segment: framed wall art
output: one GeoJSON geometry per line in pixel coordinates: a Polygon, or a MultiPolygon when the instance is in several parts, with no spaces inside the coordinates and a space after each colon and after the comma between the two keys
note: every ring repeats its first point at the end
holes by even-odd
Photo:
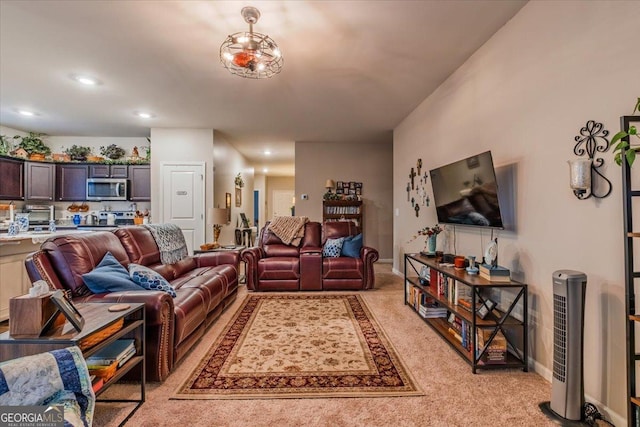
{"type": "Polygon", "coordinates": [[[231,193],[226,193],[225,196],[225,207],[227,210],[227,223],[230,223],[231,221],[231,193]]]}
{"type": "Polygon", "coordinates": [[[235,188],[235,203],[236,207],[241,207],[242,199],[242,189],[240,188],[235,188]]]}

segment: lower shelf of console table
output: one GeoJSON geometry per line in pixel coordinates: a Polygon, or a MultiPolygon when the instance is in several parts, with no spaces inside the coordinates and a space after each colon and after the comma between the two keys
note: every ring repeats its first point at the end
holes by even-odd
{"type": "Polygon", "coordinates": [[[528,370],[527,285],[515,281],[503,282],[492,282],[475,275],[468,275],[466,271],[440,265],[432,258],[428,258],[418,254],[405,254],[405,263],[404,302],[427,324],[451,346],[472,368],[473,374],[479,369],[517,369],[528,370]],[[471,307],[476,307],[486,301],[495,292],[505,293],[506,307],[495,308],[483,319],[478,315],[457,305],[455,286],[468,288],[471,307]],[[492,362],[488,356],[499,335],[504,338],[507,348],[502,361],[492,362]],[[447,313],[442,317],[431,317],[421,312],[420,302],[428,300],[447,313]],[[461,336],[457,333],[454,323],[467,332],[461,336]],[[479,345],[479,333],[488,337],[479,345]],[[430,273],[428,278],[422,277],[426,268],[430,273]],[[432,284],[428,280],[437,280],[440,285],[432,284]],[[430,276],[435,275],[435,279],[430,276]]]}
{"type": "Polygon", "coordinates": [[[123,425],[145,401],[145,316],[144,303],[130,303],[128,308],[122,311],[112,312],[108,310],[113,304],[109,303],[81,303],[75,305],[85,321],[81,331],[77,332],[68,321],[63,325],[45,336],[35,337],[11,337],[8,331],[0,335],[0,362],[20,357],[27,356],[72,346],[80,347],[85,358],[89,357],[118,339],[125,338],[134,339],[136,348],[136,354],[122,366],[117,369],[115,373],[96,393],[97,398],[112,385],[120,380],[128,373],[135,376],[140,385],[140,399],[100,399],[96,402],[112,402],[137,403],[120,425],[123,425]],[[122,327],[110,333],[104,333],[113,329],[114,325],[122,323],[122,327]],[[101,337],[95,344],[90,346],[86,344],[95,341],[94,337],[101,337]]]}

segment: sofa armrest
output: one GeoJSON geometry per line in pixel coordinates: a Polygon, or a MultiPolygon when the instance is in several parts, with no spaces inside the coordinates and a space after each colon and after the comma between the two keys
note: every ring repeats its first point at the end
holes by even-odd
{"type": "Polygon", "coordinates": [[[241,259],[245,262],[246,266],[245,270],[246,276],[246,285],[248,290],[256,290],[258,282],[258,275],[257,271],[258,261],[263,258],[264,258],[265,254],[263,249],[259,247],[252,247],[244,249],[241,253],[241,259]]]}
{"type": "Polygon", "coordinates": [[[42,251],[38,251],[28,255],[25,261],[25,267],[28,275],[31,282],[34,282],[38,280],[42,280],[46,281],[50,289],[65,289],[65,288],[58,278],[46,253],[42,251]]]}
{"type": "Polygon", "coordinates": [[[238,268],[239,263],[240,259],[240,251],[221,251],[217,252],[207,252],[194,255],[194,258],[198,267],[213,267],[221,265],[231,264],[238,268]]]}
{"type": "Polygon", "coordinates": [[[116,292],[97,294],[92,294],[87,296],[74,298],[73,302],[92,303],[145,303],[146,326],[153,326],[162,324],[169,321],[173,324],[173,319],[174,307],[172,298],[168,293],[161,291],[121,291],[116,292]],[[170,313],[168,319],[166,313],[170,313]]]}
{"type": "Polygon", "coordinates": [[[363,246],[360,253],[363,261],[363,272],[364,276],[363,281],[363,289],[371,289],[374,287],[375,277],[373,264],[379,259],[379,254],[377,250],[373,248],[369,247],[363,246]]]}

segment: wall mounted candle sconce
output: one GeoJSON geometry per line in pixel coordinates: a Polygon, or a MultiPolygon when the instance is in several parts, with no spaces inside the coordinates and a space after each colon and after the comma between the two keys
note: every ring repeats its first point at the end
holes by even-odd
{"type": "Polygon", "coordinates": [[[587,158],[581,158],[568,161],[570,168],[570,185],[576,197],[582,200],[592,197],[599,198],[607,197],[612,192],[612,184],[598,169],[603,166],[604,162],[603,158],[594,158],[597,152],[604,153],[610,148],[610,142],[607,138],[609,131],[603,129],[603,124],[590,120],[579,130],[580,134],[575,137],[576,144],[573,151],[576,156],[583,157],[586,153],[587,158]],[[595,189],[602,189],[603,191],[596,193],[595,189]]]}

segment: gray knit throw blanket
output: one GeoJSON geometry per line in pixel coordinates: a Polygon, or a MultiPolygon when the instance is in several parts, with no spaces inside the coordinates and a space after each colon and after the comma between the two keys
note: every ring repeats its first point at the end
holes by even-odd
{"type": "Polygon", "coordinates": [[[181,229],[177,225],[169,223],[163,224],[152,224],[144,225],[151,233],[155,240],[160,252],[160,256],[162,264],[173,264],[188,256],[188,251],[185,239],[181,229]]]}

